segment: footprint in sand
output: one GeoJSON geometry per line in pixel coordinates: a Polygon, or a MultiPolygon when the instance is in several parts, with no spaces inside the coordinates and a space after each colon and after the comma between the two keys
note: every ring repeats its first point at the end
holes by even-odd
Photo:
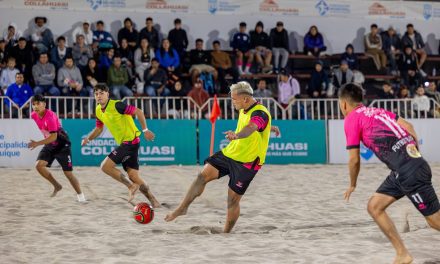
{"type": "Polygon", "coordinates": [[[218,234],[222,233],[222,229],[218,227],[197,226],[196,226],[194,226],[190,228],[190,233],[198,235],[203,235],[218,234]]]}

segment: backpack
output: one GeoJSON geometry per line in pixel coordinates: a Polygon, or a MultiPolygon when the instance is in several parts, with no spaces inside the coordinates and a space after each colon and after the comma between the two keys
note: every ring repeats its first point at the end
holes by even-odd
{"type": "Polygon", "coordinates": [[[203,88],[210,94],[214,94],[214,83],[213,76],[211,73],[207,72],[202,72],[199,77],[203,82],[203,88]]]}

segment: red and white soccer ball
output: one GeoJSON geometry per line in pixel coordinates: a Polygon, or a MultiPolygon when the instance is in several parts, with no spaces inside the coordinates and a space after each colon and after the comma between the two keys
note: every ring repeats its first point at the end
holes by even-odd
{"type": "Polygon", "coordinates": [[[148,203],[142,202],[141,202],[134,207],[133,212],[134,219],[139,223],[143,224],[147,224],[151,222],[153,220],[154,216],[154,210],[148,203]]]}

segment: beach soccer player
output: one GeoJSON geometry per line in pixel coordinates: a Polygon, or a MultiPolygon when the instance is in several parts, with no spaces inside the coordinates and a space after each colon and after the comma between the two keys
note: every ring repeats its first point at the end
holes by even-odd
{"type": "Polygon", "coordinates": [[[185,215],[189,206],[195,198],[202,194],[206,184],[211,181],[222,177],[226,175],[230,176],[227,203],[227,220],[224,227],[224,232],[229,234],[238,219],[240,212],[240,208],[239,203],[246,190],[265,161],[266,153],[268,146],[271,131],[274,131],[278,136],[279,132],[279,128],[271,125],[271,116],[267,109],[253,98],[253,88],[246,82],[239,82],[232,85],[230,95],[234,106],[239,112],[239,117],[236,130],[224,132],[225,136],[230,142],[224,149],[205,159],[205,165],[192,184],[180,205],[172,212],[165,217],[165,221],[171,221],[181,215],[185,215]]]}
{"type": "Polygon", "coordinates": [[[41,145],[44,145],[37,158],[36,169],[40,175],[50,182],[53,186],[54,190],[51,197],[54,197],[62,189],[62,185],[56,180],[47,168],[51,166],[54,160],[57,160],[61,166],[64,173],[67,178],[76,192],[78,201],[81,202],[86,202],[85,196],[81,191],[79,182],[72,172],[71,143],[67,134],[62,127],[60,121],[55,113],[49,109],[46,109],[46,103],[45,98],[41,95],[34,95],[31,100],[33,111],[31,114],[31,118],[33,119],[44,136],[44,139],[39,141],[30,140],[28,146],[31,150],[41,145]]]}
{"type": "Polygon", "coordinates": [[[88,136],[82,140],[82,146],[99,136],[103,131],[105,125],[113,136],[119,146],[108,155],[101,164],[102,171],[123,184],[129,189],[129,203],[133,199],[135,194],[138,189],[145,195],[155,208],[160,207],[160,203],[156,199],[148,186],[139,175],[138,151],[140,146],[140,135],[143,134],[146,140],[153,141],[156,135],[147,128],[145,117],[142,110],[118,100],[113,100],[109,98],[109,89],[107,85],[103,83],[98,83],[94,88],[94,96],[97,103],[96,112],[96,126],[88,136]],[[137,129],[132,116],[135,115],[139,121],[142,128],[142,132],[137,129]],[[127,172],[128,177],[115,166],[122,163],[123,169],[127,172]]]}
{"type": "Polygon", "coordinates": [[[363,97],[363,89],[359,85],[351,83],[342,87],[339,94],[339,100],[341,111],[345,117],[344,126],[349,154],[349,163],[350,185],[344,195],[347,202],[355,189],[360,167],[360,146],[361,142],[368,148],[374,152],[377,157],[391,169],[390,174],[372,196],[368,203],[368,212],[393,245],[396,251],[396,257],[393,263],[411,263],[413,259],[399,235],[393,222],[385,211],[390,205],[404,196],[408,197],[417,209],[425,218],[428,224],[433,228],[440,231],[440,204],[431,182],[432,175],[430,167],[418,150],[417,136],[411,123],[391,112],[378,108],[367,107],[362,105],[363,97]]]}

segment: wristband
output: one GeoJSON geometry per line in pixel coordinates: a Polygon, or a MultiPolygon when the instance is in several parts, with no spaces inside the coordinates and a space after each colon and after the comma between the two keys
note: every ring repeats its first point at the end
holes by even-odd
{"type": "Polygon", "coordinates": [[[142,130],[142,132],[146,132],[150,129],[146,128],[142,130]]]}

